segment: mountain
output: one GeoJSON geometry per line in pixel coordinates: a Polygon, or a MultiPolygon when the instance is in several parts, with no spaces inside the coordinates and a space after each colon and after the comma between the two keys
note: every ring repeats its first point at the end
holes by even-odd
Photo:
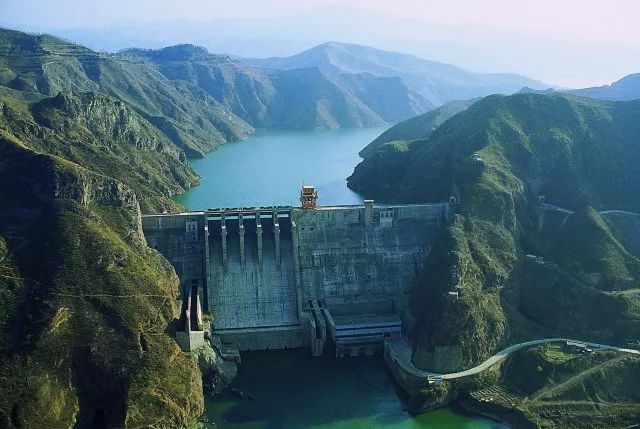
{"type": "Polygon", "coordinates": [[[383,145],[391,142],[404,141],[406,142],[428,138],[434,130],[451,117],[460,112],[465,110],[474,103],[477,99],[472,100],[452,101],[447,103],[440,107],[418,116],[407,119],[393,126],[384,132],[377,138],[369,144],[359,153],[361,157],[366,157],[372,154],[383,145]]]}
{"type": "Polygon", "coordinates": [[[629,75],[609,85],[604,86],[572,90],[567,92],[577,95],[604,100],[629,100],[640,99],[640,73],[629,75]]]}
{"type": "Polygon", "coordinates": [[[211,54],[204,48],[191,45],[178,45],[157,50],[128,49],[117,54],[118,58],[149,64],[173,82],[185,82],[202,90],[237,115],[255,127],[268,127],[304,129],[376,126],[405,119],[430,109],[432,105],[405,86],[398,77],[379,77],[364,73],[353,74],[343,73],[338,74],[328,73],[314,66],[283,70],[264,70],[228,56],[211,54]]]}
{"type": "MultiPolygon", "coordinates": [[[[636,241],[640,228],[640,101],[619,102],[602,101],[562,94],[522,94],[486,97],[444,122],[425,140],[386,143],[359,164],[348,181],[349,187],[367,198],[395,202],[437,202],[457,198],[457,212],[443,230],[411,292],[411,311],[414,318],[409,330],[414,347],[413,363],[429,371],[450,372],[472,367],[508,345],[537,338],[560,337],[623,345],[640,335],[640,255],[636,241]],[[458,292],[454,300],[448,292],[458,292]]],[[[578,427],[587,420],[594,427],[607,427],[608,417],[596,417],[565,401],[584,401],[577,384],[567,384],[563,399],[535,402],[502,404],[508,412],[527,412],[537,422],[541,415],[537,411],[561,402],[581,418],[556,427],[578,427]]],[[[540,389],[541,396],[554,383],[553,367],[539,362],[544,371],[532,377],[529,393],[540,389]]],[[[441,393],[425,390],[424,401],[445,397],[465,386],[448,386],[441,393]]],[[[617,396],[618,404],[638,401],[635,387],[617,396]]],[[[575,378],[585,369],[569,367],[555,375],[564,380],[575,378]]],[[[608,382],[594,379],[591,389],[606,390],[608,382]]],[[[636,412],[619,407],[610,412],[619,415],[636,412]]],[[[512,379],[509,389],[524,389],[523,385],[512,379]]],[[[617,370],[616,377],[630,368],[617,370]]],[[[528,367],[521,360],[518,368],[528,367]]]]}
{"type": "Polygon", "coordinates": [[[91,92],[76,94],[61,92],[53,98],[0,87],[0,132],[4,135],[22,141],[25,146],[37,152],[56,156],[76,163],[103,175],[115,178],[125,183],[135,191],[144,211],[153,212],[176,209],[177,205],[168,198],[183,191],[198,183],[198,177],[188,164],[184,152],[175,146],[170,139],[126,103],[102,94],[91,92]]]}
{"type": "Polygon", "coordinates": [[[28,143],[0,130],[0,290],[0,426],[9,428],[130,427],[188,427],[203,411],[202,387],[196,358],[182,352],[167,332],[178,315],[178,279],[174,270],[160,254],[148,248],[142,232],[138,202],[135,193],[123,183],[53,155],[40,153],[29,148],[28,143]]]}
{"type": "Polygon", "coordinates": [[[622,220],[610,209],[640,213],[640,151],[640,102],[607,102],[559,94],[520,94],[508,97],[491,95],[443,123],[428,139],[404,145],[389,145],[362,160],[348,180],[348,186],[370,198],[394,202],[446,201],[453,195],[460,199],[460,216],[455,218],[427,262],[427,268],[413,294],[417,319],[413,334],[418,346],[414,360],[435,371],[471,366],[525,332],[523,320],[543,335],[563,333],[572,337],[619,343],[640,335],[640,313],[634,310],[640,301],[640,263],[637,252],[619,232],[638,230],[637,216],[620,214],[622,220]],[[439,361],[444,346],[458,350],[460,360],[439,361]],[[460,302],[446,302],[446,290],[460,289],[460,302]],[[545,264],[531,263],[525,254],[542,255],[545,264]],[[538,201],[542,195],[550,205],[545,211],[538,201]],[[590,305],[598,301],[597,312],[590,305]],[[556,210],[555,205],[570,212],[556,210]],[[453,279],[450,272],[460,273],[453,279]]]}
{"type": "Polygon", "coordinates": [[[497,74],[475,73],[450,65],[422,59],[415,56],[382,50],[360,45],[328,42],[292,56],[244,60],[257,67],[285,70],[301,68],[316,67],[327,73],[337,74],[348,73],[352,74],[365,73],[383,77],[399,77],[412,90],[421,95],[434,105],[439,106],[449,101],[476,98],[495,93],[514,93],[526,86],[537,89],[549,88],[542,83],[519,75],[504,73],[497,74]]]}
{"type": "Polygon", "coordinates": [[[222,359],[213,348],[200,349],[199,356],[183,353],[172,338],[179,309],[179,282],[174,269],[159,253],[147,247],[141,225],[141,211],[179,210],[169,197],[197,183],[198,178],[187,162],[186,154],[202,154],[230,138],[240,137],[237,131],[253,129],[197,87],[171,81],[151,67],[98,54],[47,36],[34,36],[5,31],[0,33],[0,84],[0,113],[0,316],[0,428],[37,427],[58,428],[81,427],[192,427],[203,411],[204,404],[201,366],[213,378],[206,383],[220,388],[222,359]]]}
{"type": "Polygon", "coordinates": [[[135,109],[189,156],[200,156],[223,143],[244,138],[254,129],[197,87],[183,82],[173,82],[142,62],[129,61],[109,55],[101,54],[48,35],[33,35],[0,28],[0,85],[19,90],[54,96],[61,91],[74,92],[101,92],[125,102],[135,109]]]}

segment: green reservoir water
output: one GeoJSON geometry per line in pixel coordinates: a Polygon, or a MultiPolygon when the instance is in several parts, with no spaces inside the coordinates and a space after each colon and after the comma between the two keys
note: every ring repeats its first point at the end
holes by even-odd
{"type": "MultiPolygon", "coordinates": [[[[205,427],[225,429],[289,429],[316,428],[339,429],[486,429],[507,427],[482,418],[462,414],[451,407],[412,417],[405,411],[392,380],[381,358],[360,358],[352,359],[312,358],[308,349],[243,353],[239,374],[234,385],[244,392],[253,395],[254,399],[240,399],[229,392],[206,402],[205,427]]],[[[313,184],[318,188],[320,204],[360,204],[363,198],[346,188],[346,180],[359,160],[358,152],[384,130],[384,128],[330,131],[286,132],[259,132],[243,142],[225,145],[205,158],[193,161],[192,165],[201,177],[201,184],[175,199],[191,210],[220,207],[245,207],[299,204],[298,197],[302,182],[313,184]]]]}

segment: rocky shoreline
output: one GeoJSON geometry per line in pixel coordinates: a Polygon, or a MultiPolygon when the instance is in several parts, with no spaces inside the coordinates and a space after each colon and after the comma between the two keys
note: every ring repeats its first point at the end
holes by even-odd
{"type": "Polygon", "coordinates": [[[508,408],[492,403],[482,402],[470,397],[459,400],[455,403],[467,412],[477,415],[479,415],[498,421],[507,425],[512,429],[535,429],[539,427],[536,425],[519,412],[513,409],[508,408]]]}

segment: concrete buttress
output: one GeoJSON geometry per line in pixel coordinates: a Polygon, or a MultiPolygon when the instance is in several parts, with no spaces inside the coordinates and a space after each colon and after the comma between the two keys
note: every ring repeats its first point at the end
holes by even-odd
{"type": "Polygon", "coordinates": [[[278,212],[276,208],[273,212],[273,217],[274,239],[274,244],[275,258],[278,268],[280,265],[281,254],[280,249],[280,227],[278,219],[278,212]]]}
{"type": "Polygon", "coordinates": [[[243,266],[245,263],[245,231],[242,213],[240,212],[238,216],[239,238],[239,243],[240,261],[243,266]]]}
{"type": "Polygon", "coordinates": [[[221,242],[222,258],[223,266],[226,268],[228,265],[228,251],[227,236],[227,232],[225,219],[225,215],[224,211],[221,215],[221,242]]]}
{"type": "Polygon", "coordinates": [[[263,245],[262,228],[259,209],[257,209],[255,214],[256,222],[257,247],[258,262],[261,267],[263,263],[263,245]]]}

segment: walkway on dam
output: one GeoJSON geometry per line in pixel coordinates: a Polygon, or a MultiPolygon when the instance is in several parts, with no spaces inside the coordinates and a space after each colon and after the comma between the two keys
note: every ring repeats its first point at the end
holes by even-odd
{"type": "Polygon", "coordinates": [[[415,367],[411,361],[412,352],[405,338],[386,340],[390,352],[400,365],[403,370],[416,377],[423,378],[426,384],[429,378],[440,377],[445,380],[465,377],[481,373],[501,361],[514,352],[524,348],[530,347],[543,344],[559,342],[564,343],[568,341],[582,343],[593,349],[604,350],[609,350],[636,355],[640,356],[640,350],[630,349],[607,345],[564,338],[555,338],[534,340],[520,343],[510,346],[502,350],[475,367],[459,372],[443,374],[421,370],[415,367]]]}

